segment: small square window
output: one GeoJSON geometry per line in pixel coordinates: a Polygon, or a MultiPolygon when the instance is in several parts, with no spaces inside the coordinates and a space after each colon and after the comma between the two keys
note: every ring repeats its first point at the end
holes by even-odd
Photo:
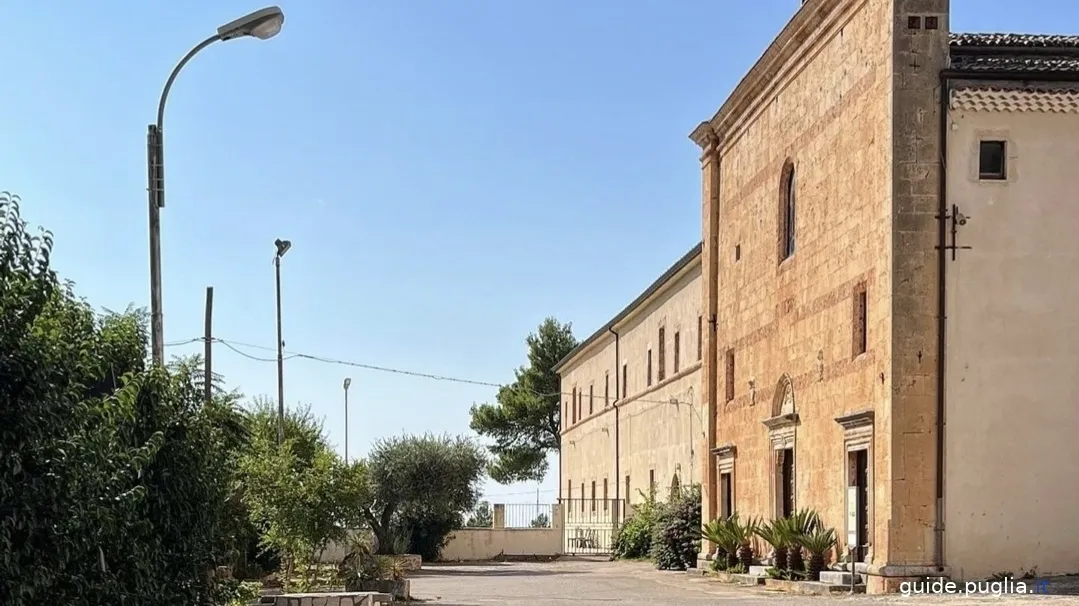
{"type": "Polygon", "coordinates": [[[979,178],[983,180],[1002,180],[1006,179],[1006,144],[1004,141],[981,141],[979,151],[979,178]]]}
{"type": "Polygon", "coordinates": [[[908,16],[908,29],[916,30],[921,28],[921,16],[908,16]]]}
{"type": "Polygon", "coordinates": [[[925,30],[937,30],[939,27],[939,22],[938,17],[934,16],[927,16],[925,19],[925,30]]]}

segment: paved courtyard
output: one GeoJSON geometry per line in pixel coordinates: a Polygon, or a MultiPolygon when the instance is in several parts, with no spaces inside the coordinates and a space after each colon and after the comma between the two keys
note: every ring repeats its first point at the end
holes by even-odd
{"type": "MultiPolygon", "coordinates": [[[[1035,602],[1057,604],[1079,604],[1079,596],[900,596],[796,596],[753,588],[734,587],[681,573],[655,571],[647,563],[573,559],[544,563],[531,562],[448,565],[424,565],[424,570],[413,576],[412,591],[414,597],[439,606],[537,606],[541,604],[560,604],[578,606],[609,606],[615,603],[628,606],[661,604],[687,605],[724,603],[734,605],[768,604],[772,606],[822,604],[837,602],[880,604],[943,603],[956,605],[975,604],[1013,605],[1035,602]]],[[[1063,588],[1063,584],[1054,582],[1053,590],[1063,588]]]]}

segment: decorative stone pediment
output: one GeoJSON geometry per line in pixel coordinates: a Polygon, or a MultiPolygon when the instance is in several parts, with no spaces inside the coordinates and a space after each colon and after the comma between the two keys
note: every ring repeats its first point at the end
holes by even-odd
{"type": "Polygon", "coordinates": [[[764,420],[763,423],[768,429],[775,431],[798,425],[800,423],[799,414],[791,412],[793,413],[784,414],[764,420]]]}
{"type": "Polygon", "coordinates": [[[847,431],[853,430],[867,426],[872,426],[874,422],[874,411],[870,409],[860,411],[847,414],[835,418],[835,421],[841,425],[847,431]]]}
{"type": "Polygon", "coordinates": [[[869,447],[873,437],[875,413],[871,408],[835,417],[835,421],[844,428],[844,441],[848,451],[865,449],[869,447]]]}
{"type": "Polygon", "coordinates": [[[718,458],[729,458],[735,456],[736,452],[736,448],[733,443],[727,443],[715,447],[711,449],[711,453],[718,458]]]}

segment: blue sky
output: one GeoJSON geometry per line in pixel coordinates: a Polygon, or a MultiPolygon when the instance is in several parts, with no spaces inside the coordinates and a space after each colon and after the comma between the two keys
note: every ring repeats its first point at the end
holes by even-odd
{"type": "MultiPolygon", "coordinates": [[[[294,241],[283,268],[286,349],[328,358],[495,383],[506,382],[524,358],[524,337],[548,314],[572,322],[581,338],[603,323],[700,238],[698,151],[686,135],[711,114],[797,8],[798,0],[764,0],[748,3],[683,0],[406,1],[281,0],[287,19],[281,35],[265,43],[250,39],[214,45],[189,64],[172,90],[165,119],[166,199],[162,223],[166,342],[186,341],[202,336],[204,287],[215,287],[214,330],[219,338],[271,349],[240,348],[250,355],[272,359],[275,333],[272,255],[275,237],[294,241]]],[[[55,265],[94,305],[114,309],[148,305],[145,134],[166,76],[181,55],[220,25],[263,5],[250,1],[143,2],[56,0],[0,3],[0,67],[6,89],[0,97],[0,188],[22,195],[25,217],[56,235],[55,265]]],[[[408,431],[468,432],[468,406],[492,398],[495,389],[297,359],[285,362],[286,401],[309,403],[324,420],[331,440],[343,446],[342,380],[351,376],[350,451],[357,457],[377,438],[408,431]]],[[[1074,32],[1079,30],[1079,4],[1062,0],[1028,0],[1019,12],[1002,0],[954,0],[952,31],[1074,32]]],[[[251,360],[217,344],[214,365],[235,386],[250,395],[276,394],[276,364],[251,360]]],[[[524,502],[557,497],[557,467],[542,485],[487,486],[493,501],[524,502]]],[[[196,343],[168,348],[175,355],[202,351],[196,343]]]]}

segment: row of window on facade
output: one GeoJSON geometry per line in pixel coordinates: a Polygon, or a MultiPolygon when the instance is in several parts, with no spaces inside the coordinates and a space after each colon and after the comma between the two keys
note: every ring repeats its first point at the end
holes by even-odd
{"type": "MultiPolygon", "coordinates": [[[[608,510],[610,502],[607,478],[602,478],[602,493],[597,493],[597,482],[592,480],[590,493],[586,493],[586,482],[580,482],[580,493],[578,497],[574,497],[574,483],[572,479],[567,480],[566,502],[568,507],[577,508],[582,512],[586,511],[586,501],[590,511],[597,511],[597,502],[604,512],[608,510]]],[[[631,494],[631,475],[627,474],[624,479],[624,499],[629,502],[631,494]]],[[[654,494],[656,487],[654,469],[650,469],[648,482],[649,494],[654,494]]]]}
{"type": "MultiPolygon", "coordinates": [[[[573,386],[570,399],[564,404],[563,425],[568,427],[595,413],[595,384],[588,386],[587,401],[587,416],[584,412],[584,389],[573,386]]],[[[658,334],[656,381],[661,382],[667,378],[666,346],[667,342],[665,327],[659,327],[658,334]]],[[[681,332],[675,331],[673,335],[673,363],[672,374],[677,374],[682,370],[681,349],[681,332]]],[[[646,353],[646,388],[653,386],[653,358],[651,346],[646,353]]],[[[702,316],[698,315],[697,326],[696,360],[701,361],[703,354],[702,316]]],[[[620,398],[624,399],[628,392],[628,362],[623,361],[621,369],[621,383],[620,398]]],[[[611,406],[610,374],[608,370],[604,376],[603,408],[611,406]]]]}

